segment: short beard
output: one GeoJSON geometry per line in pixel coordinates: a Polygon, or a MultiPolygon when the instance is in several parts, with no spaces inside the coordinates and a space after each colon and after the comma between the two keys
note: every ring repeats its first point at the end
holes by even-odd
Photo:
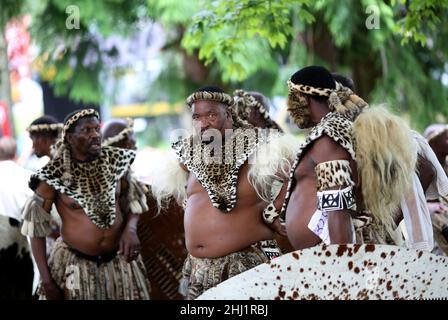
{"type": "Polygon", "coordinates": [[[311,117],[311,113],[308,106],[307,101],[305,97],[301,95],[293,95],[289,94],[287,104],[288,108],[287,109],[290,116],[294,122],[299,128],[304,129],[312,127],[311,117]]]}
{"type": "Polygon", "coordinates": [[[87,161],[92,161],[100,157],[102,149],[100,149],[102,148],[98,149],[98,151],[87,151],[86,156],[87,161]]]}

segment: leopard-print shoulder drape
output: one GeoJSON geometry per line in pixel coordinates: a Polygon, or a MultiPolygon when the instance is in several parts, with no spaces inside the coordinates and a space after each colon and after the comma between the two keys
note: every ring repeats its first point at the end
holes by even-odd
{"type": "Polygon", "coordinates": [[[111,227],[115,221],[116,216],[115,207],[115,189],[117,183],[129,169],[135,158],[135,151],[103,146],[100,157],[92,161],[83,163],[75,161],[71,161],[71,171],[73,175],[73,183],[69,186],[64,185],[61,179],[63,172],[62,159],[59,157],[54,158],[46,165],[36,173],[31,176],[30,187],[34,190],[36,189],[39,181],[44,181],[59,192],[64,194],[78,202],[92,222],[101,229],[107,229],[111,227]]]}
{"type": "Polygon", "coordinates": [[[197,142],[191,137],[175,142],[172,146],[175,151],[179,161],[185,165],[189,171],[194,173],[201,184],[207,192],[214,207],[225,213],[231,211],[236,204],[237,184],[239,169],[247,160],[260,144],[267,141],[268,137],[263,130],[236,128],[231,137],[227,139],[223,147],[222,156],[213,159],[209,155],[213,153],[213,146],[197,142]]]}

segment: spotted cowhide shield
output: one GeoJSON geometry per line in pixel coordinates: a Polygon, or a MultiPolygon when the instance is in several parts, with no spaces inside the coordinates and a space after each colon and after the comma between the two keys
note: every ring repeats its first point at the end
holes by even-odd
{"type": "Polygon", "coordinates": [[[198,299],[261,299],[265,300],[276,299],[435,299],[448,298],[448,258],[435,255],[426,252],[394,246],[384,245],[331,245],[327,246],[323,244],[312,248],[295,251],[258,266],[226,281],[202,294],[198,299]]]}

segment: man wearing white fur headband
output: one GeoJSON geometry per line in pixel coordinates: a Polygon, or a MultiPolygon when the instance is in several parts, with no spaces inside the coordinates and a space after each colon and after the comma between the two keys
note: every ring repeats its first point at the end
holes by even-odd
{"type": "Polygon", "coordinates": [[[184,225],[187,249],[189,254],[184,264],[182,281],[180,291],[188,299],[194,299],[208,289],[231,277],[243,272],[280,254],[276,243],[272,240],[276,231],[284,234],[276,210],[280,208],[281,202],[271,203],[271,187],[274,179],[286,180],[291,161],[299,145],[297,141],[290,136],[280,134],[275,130],[262,130],[254,127],[237,116],[233,107],[234,99],[218,87],[205,87],[198,90],[188,97],[186,103],[191,109],[195,134],[173,143],[176,158],[166,159],[165,168],[159,168],[152,184],[152,192],[160,206],[166,198],[174,196],[179,203],[184,203],[185,209],[184,225]]]}
{"type": "MultiPolygon", "coordinates": [[[[31,237],[32,251],[39,269],[42,282],[39,290],[40,298],[55,299],[149,299],[149,283],[145,277],[145,269],[139,252],[140,247],[136,229],[139,214],[145,211],[143,207],[133,203],[129,203],[130,212],[124,212],[119,205],[120,196],[128,194],[123,180],[135,158],[135,152],[101,145],[99,114],[93,109],[83,109],[68,115],[64,122],[61,140],[57,143],[55,156],[50,162],[31,177],[30,186],[36,193],[25,205],[22,233],[31,237]],[[62,221],[61,236],[56,242],[48,262],[45,253],[45,238],[51,232],[49,211],[54,203],[62,221]]],[[[135,202],[136,198],[128,201],[135,202]]]]}

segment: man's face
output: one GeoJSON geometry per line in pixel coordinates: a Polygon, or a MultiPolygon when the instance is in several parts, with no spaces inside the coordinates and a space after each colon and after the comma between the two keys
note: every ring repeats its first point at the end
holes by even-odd
{"type": "Polygon", "coordinates": [[[42,157],[48,154],[49,154],[50,147],[54,140],[50,138],[49,135],[43,134],[34,133],[29,135],[32,141],[33,145],[33,150],[37,157],[41,158],[42,157]]]}
{"type": "Polygon", "coordinates": [[[91,159],[97,158],[101,152],[101,140],[100,125],[99,120],[95,117],[87,117],[79,120],[75,127],[73,132],[67,134],[67,139],[71,146],[72,150],[77,155],[91,159]]]}
{"type": "Polygon", "coordinates": [[[297,124],[299,128],[304,129],[312,127],[311,118],[311,113],[309,107],[309,99],[305,96],[301,94],[297,94],[297,95],[293,97],[289,94],[288,101],[288,107],[287,109],[293,121],[297,124]]]}
{"type": "Polygon", "coordinates": [[[224,135],[226,129],[232,128],[232,120],[230,112],[227,107],[220,103],[216,101],[204,100],[197,100],[192,106],[192,115],[193,125],[197,133],[201,133],[200,134],[203,140],[208,140],[206,130],[213,129],[220,131],[221,134],[224,135]]]}

